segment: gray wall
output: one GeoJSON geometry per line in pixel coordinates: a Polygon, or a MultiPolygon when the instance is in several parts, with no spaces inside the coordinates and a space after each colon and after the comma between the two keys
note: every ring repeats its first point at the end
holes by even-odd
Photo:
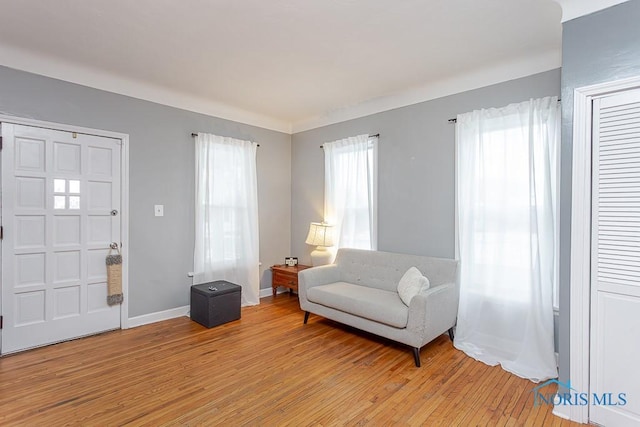
{"type": "MultiPolygon", "coordinates": [[[[365,133],[379,133],[378,250],[441,257],[454,257],[455,176],[454,133],[455,126],[447,121],[459,114],[482,108],[498,107],[535,98],[560,95],[560,69],[551,71],[360,118],[295,134],[292,138],[292,189],[291,246],[292,254],[299,257],[301,262],[310,263],[310,253],[314,248],[304,243],[310,222],[323,220],[324,186],[324,155],[320,145],[325,142],[365,133]]],[[[555,348],[558,352],[558,334],[555,333],[555,348]]],[[[558,320],[556,316],[553,327],[557,332],[558,320]]]]}
{"type": "Polygon", "coordinates": [[[566,22],[563,26],[562,107],[561,198],[560,283],[560,299],[559,350],[560,380],[564,382],[569,381],[570,367],[569,339],[570,335],[569,303],[570,299],[570,260],[571,192],[573,101],[573,92],[575,88],[640,75],[640,26],[638,22],[640,15],[640,0],[633,0],[590,15],[566,22]]]}
{"type": "Polygon", "coordinates": [[[282,263],[284,257],[290,254],[291,172],[291,139],[290,135],[157,104],[23,72],[0,66],[0,113],[60,123],[125,133],[130,135],[130,168],[129,313],[130,317],[188,305],[191,280],[186,273],[193,270],[194,220],[194,142],[190,133],[200,131],[259,142],[257,164],[259,211],[261,272],[261,288],[271,285],[268,267],[275,263],[282,263]],[[153,204],[165,204],[164,217],[154,217],[153,204]]]}
{"type": "Polygon", "coordinates": [[[454,196],[455,192],[454,125],[446,122],[458,114],[481,108],[497,107],[538,97],[560,95],[560,69],[543,73],[352,120],[296,134],[292,138],[292,253],[305,262],[309,262],[312,248],[304,243],[310,222],[323,220],[324,175],[323,152],[319,145],[325,142],[364,133],[380,133],[379,154],[378,250],[443,257],[454,257],[454,196]]]}

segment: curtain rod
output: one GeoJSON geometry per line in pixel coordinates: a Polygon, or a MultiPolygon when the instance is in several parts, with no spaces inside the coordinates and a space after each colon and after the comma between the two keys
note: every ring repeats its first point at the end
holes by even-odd
{"type": "MultiPolygon", "coordinates": [[[[369,135],[368,137],[370,138],[374,137],[378,137],[380,136],[379,132],[378,134],[369,135]]],[[[318,146],[321,148],[323,148],[323,145],[318,146]]]]}
{"type": "MultiPolygon", "coordinates": [[[[449,122],[447,123],[457,123],[457,118],[454,118],[446,120],[449,122]]],[[[557,102],[561,102],[561,99],[558,99],[557,102]]]]}
{"type": "MultiPolygon", "coordinates": [[[[195,137],[199,134],[195,133],[191,133],[192,138],[193,137],[195,137]]],[[[260,144],[257,144],[258,147],[260,147],[260,144]]]]}

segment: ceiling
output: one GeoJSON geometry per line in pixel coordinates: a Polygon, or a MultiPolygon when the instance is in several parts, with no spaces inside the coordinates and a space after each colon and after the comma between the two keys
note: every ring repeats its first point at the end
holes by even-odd
{"type": "Polygon", "coordinates": [[[189,0],[0,0],[3,21],[0,27],[0,64],[7,66],[178,107],[287,132],[298,131],[559,67],[560,61],[562,8],[552,0],[189,0]]]}

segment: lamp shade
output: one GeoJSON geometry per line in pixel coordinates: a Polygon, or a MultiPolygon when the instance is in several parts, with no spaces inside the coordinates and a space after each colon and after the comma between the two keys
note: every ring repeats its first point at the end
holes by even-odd
{"type": "Polygon", "coordinates": [[[326,247],[333,246],[333,226],[325,223],[311,223],[310,226],[308,235],[305,242],[307,244],[317,246],[322,246],[326,247]]]}

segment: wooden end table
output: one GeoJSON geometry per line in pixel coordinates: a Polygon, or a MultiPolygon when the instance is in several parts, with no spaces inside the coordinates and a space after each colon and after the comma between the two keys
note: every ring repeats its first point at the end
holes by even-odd
{"type": "Polygon", "coordinates": [[[271,267],[272,275],[272,284],[273,296],[276,297],[277,287],[281,286],[288,288],[290,293],[293,291],[298,292],[298,273],[303,270],[312,267],[310,266],[297,264],[296,266],[276,265],[271,267]]]}

